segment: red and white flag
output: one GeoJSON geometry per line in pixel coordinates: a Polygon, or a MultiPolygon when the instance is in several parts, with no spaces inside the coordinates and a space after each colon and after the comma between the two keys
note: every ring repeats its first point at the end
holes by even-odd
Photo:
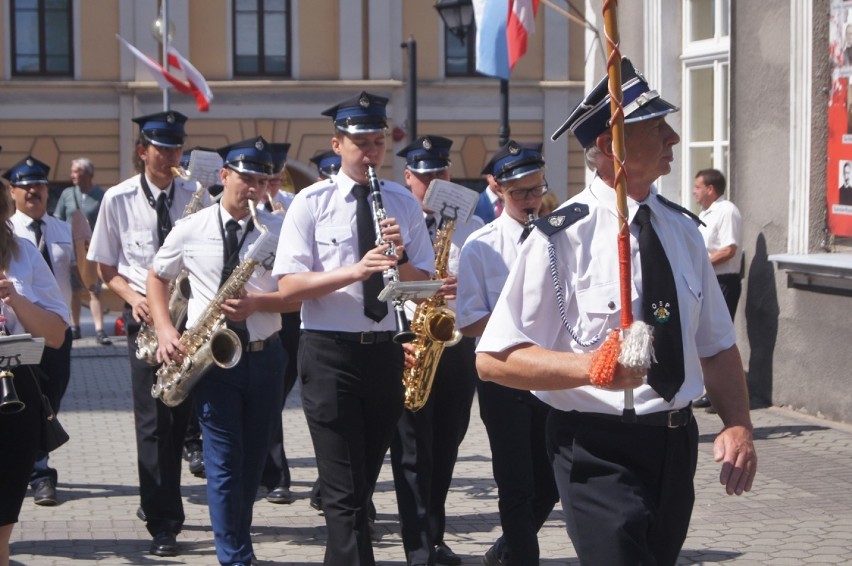
{"type": "Polygon", "coordinates": [[[168,66],[179,70],[183,73],[185,80],[179,78],[161,65],[157,61],[145,54],[121,37],[116,36],[147,69],[162,90],[171,87],[182,93],[194,96],[199,111],[205,112],[209,111],[209,104],[213,97],[212,92],[202,74],[171,45],[168,49],[168,66]]]}
{"type": "Polygon", "coordinates": [[[510,0],[510,5],[507,24],[507,43],[509,55],[509,66],[513,69],[517,61],[526,53],[527,47],[527,38],[535,32],[535,16],[538,10],[539,0],[510,0]]]}

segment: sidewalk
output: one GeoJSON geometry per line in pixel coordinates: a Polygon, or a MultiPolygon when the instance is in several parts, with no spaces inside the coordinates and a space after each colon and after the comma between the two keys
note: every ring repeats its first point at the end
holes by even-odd
{"type": "MultiPolygon", "coordinates": [[[[134,437],[125,339],[119,336],[110,347],[97,346],[91,337],[74,342],[72,380],[59,415],[72,440],[55,453],[50,461],[59,471],[59,505],[53,508],[37,507],[28,496],[12,537],[12,565],[36,566],[78,564],[213,565],[216,561],[206,504],[205,482],[184,471],[186,525],[178,539],[183,552],[176,558],[159,558],[146,554],[151,540],[143,524],[134,516],[138,503],[134,437]]],[[[851,564],[852,548],[852,428],[774,408],[753,411],[760,470],[752,492],[742,497],[727,497],[718,481],[719,468],[712,460],[711,445],[721,421],[714,415],[696,412],[702,437],[696,478],[697,498],[690,531],[678,564],[734,563],[741,565],[851,564]]],[[[292,490],[297,499],[292,505],[274,505],[261,498],[255,503],[253,536],[257,556],[264,565],[322,565],[325,535],[324,519],[308,505],[308,493],[316,475],[312,449],[296,386],[284,412],[285,443],[293,477],[292,490]]],[[[470,565],[481,564],[481,557],[500,533],[495,486],[491,478],[490,451],[475,401],[470,428],[461,449],[448,505],[446,543],[470,565]]],[[[404,566],[390,466],[385,465],[376,490],[377,530],[382,539],[374,545],[376,560],[383,565],[404,566]]],[[[543,566],[578,564],[557,509],[540,533],[543,566]]]]}

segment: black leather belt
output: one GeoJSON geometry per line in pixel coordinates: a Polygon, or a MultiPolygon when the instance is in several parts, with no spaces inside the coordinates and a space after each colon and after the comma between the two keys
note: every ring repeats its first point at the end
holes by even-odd
{"type": "Polygon", "coordinates": [[[377,332],[345,332],[316,330],[304,330],[304,332],[323,335],[342,341],[369,345],[370,344],[377,344],[391,341],[395,333],[391,331],[377,332]]]}
{"type": "MultiPolygon", "coordinates": [[[[673,428],[679,428],[687,426],[691,423],[693,416],[691,405],[678,410],[665,411],[641,415],[637,415],[635,424],[673,428]]],[[[600,413],[576,413],[584,417],[598,418],[613,421],[622,421],[622,417],[619,415],[600,413]]]]}
{"type": "Polygon", "coordinates": [[[247,344],[244,351],[251,352],[259,352],[264,350],[268,346],[269,346],[279,339],[278,333],[275,333],[263,340],[252,341],[247,344]]]}

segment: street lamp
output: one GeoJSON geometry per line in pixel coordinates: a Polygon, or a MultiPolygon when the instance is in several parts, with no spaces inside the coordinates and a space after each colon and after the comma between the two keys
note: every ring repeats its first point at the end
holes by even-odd
{"type": "Polygon", "coordinates": [[[417,46],[416,41],[412,35],[408,40],[400,45],[402,49],[407,49],[409,68],[407,85],[408,105],[408,115],[407,122],[408,138],[409,144],[414,142],[417,137],[417,58],[416,50],[417,46]]]}
{"type": "MultiPolygon", "coordinates": [[[[467,31],[473,23],[474,12],[471,0],[436,0],[434,7],[439,13],[448,31],[457,37],[464,44],[467,31]]],[[[508,89],[508,80],[500,79],[500,98],[501,102],[500,119],[498,134],[498,142],[501,148],[506,145],[510,137],[508,89]]]]}

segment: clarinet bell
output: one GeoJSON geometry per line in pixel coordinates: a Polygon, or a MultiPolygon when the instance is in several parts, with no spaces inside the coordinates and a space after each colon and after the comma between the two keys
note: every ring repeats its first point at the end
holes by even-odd
{"type": "Polygon", "coordinates": [[[0,375],[0,414],[9,415],[17,413],[21,411],[25,408],[25,404],[18,398],[14,385],[12,372],[4,371],[0,375]]]}
{"type": "Polygon", "coordinates": [[[410,325],[403,308],[395,308],[394,311],[396,319],[396,327],[398,330],[393,339],[394,343],[401,344],[411,342],[416,339],[416,334],[411,330],[410,325]]]}

